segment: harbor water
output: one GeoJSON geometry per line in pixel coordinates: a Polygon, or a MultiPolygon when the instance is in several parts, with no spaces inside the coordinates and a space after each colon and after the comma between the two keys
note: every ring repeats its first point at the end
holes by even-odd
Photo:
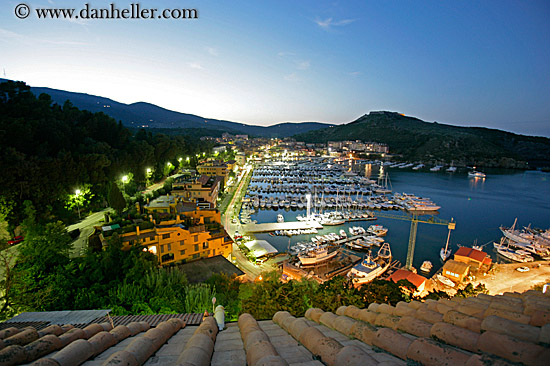
{"type": "MultiPolygon", "coordinates": [[[[530,224],[534,227],[546,229],[550,227],[550,173],[535,171],[486,171],[488,177],[483,179],[469,178],[466,171],[459,171],[454,173],[421,171],[381,168],[377,165],[355,165],[353,171],[375,180],[383,174],[388,173],[394,193],[410,193],[420,197],[428,197],[441,208],[436,216],[445,220],[453,219],[456,223],[456,229],[451,232],[450,247],[453,253],[457,251],[458,246],[485,245],[483,249],[495,260],[499,260],[493,249],[492,241],[499,241],[501,234],[498,226],[511,226],[517,216],[517,227],[521,228],[530,224]]],[[[336,226],[326,226],[316,235],[321,235],[343,229],[347,232],[350,226],[362,226],[366,228],[372,224],[380,224],[390,229],[384,240],[390,243],[393,256],[404,264],[406,259],[411,221],[382,218],[372,221],[351,222],[336,226]]],[[[417,233],[413,264],[418,269],[424,260],[430,260],[434,265],[433,272],[442,266],[438,253],[447,240],[448,228],[442,225],[419,223],[417,233]]],[[[305,215],[305,210],[281,209],[259,209],[249,217],[259,223],[276,222],[278,214],[283,214],[285,221],[295,221],[297,215],[305,215]]],[[[257,239],[267,240],[280,251],[286,251],[289,246],[300,241],[308,240],[313,235],[281,236],[272,236],[267,233],[255,234],[257,239]]],[[[387,211],[394,214],[398,211],[387,211]]]]}

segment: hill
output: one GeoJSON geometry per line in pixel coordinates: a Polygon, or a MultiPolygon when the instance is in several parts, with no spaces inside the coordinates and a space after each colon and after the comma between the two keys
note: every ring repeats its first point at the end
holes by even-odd
{"type": "Polygon", "coordinates": [[[350,123],[300,134],[293,136],[298,140],[308,142],[320,142],[350,140],[374,141],[388,144],[391,154],[401,154],[405,160],[416,161],[449,163],[453,160],[455,165],[476,165],[490,167],[508,167],[517,168],[550,166],[550,139],[543,137],[525,136],[494,129],[475,127],[461,127],[425,121],[393,112],[372,112],[350,123]]]}
{"type": "MultiPolygon", "coordinates": [[[[203,132],[207,135],[209,129],[236,134],[246,134],[261,137],[285,137],[330,126],[329,124],[314,122],[292,123],[281,123],[270,126],[257,126],[222,120],[204,118],[200,116],[172,111],[150,103],[140,102],[129,104],[121,103],[108,98],[82,93],[78,93],[43,87],[31,87],[31,91],[37,96],[43,93],[50,95],[55,103],[62,105],[68,100],[76,107],[82,110],[87,110],[93,113],[98,112],[103,112],[128,127],[139,128],[143,126],[166,129],[172,128],[183,129],[207,129],[203,132]]],[[[0,79],[0,83],[8,80],[0,79]]]]}

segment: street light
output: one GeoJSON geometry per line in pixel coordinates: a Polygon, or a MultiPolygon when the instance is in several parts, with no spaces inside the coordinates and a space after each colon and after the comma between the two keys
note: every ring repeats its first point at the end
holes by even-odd
{"type": "Polygon", "coordinates": [[[80,220],[81,217],[79,207],[79,202],[78,197],[81,193],[80,189],[77,189],[75,192],[75,199],[77,204],[77,208],[79,217],[80,220]]]}
{"type": "Polygon", "coordinates": [[[123,191],[125,191],[125,184],[127,183],[129,179],[128,175],[124,175],[121,179],[121,180],[123,184],[123,191]]]}

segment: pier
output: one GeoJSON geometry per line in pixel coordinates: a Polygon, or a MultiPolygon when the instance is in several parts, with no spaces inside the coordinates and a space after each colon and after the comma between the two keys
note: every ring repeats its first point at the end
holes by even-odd
{"type": "Polygon", "coordinates": [[[287,230],[310,229],[321,229],[324,227],[316,221],[310,220],[312,221],[298,221],[277,223],[269,223],[253,224],[255,223],[246,224],[242,226],[243,232],[248,233],[272,232],[279,230],[287,230]]]}

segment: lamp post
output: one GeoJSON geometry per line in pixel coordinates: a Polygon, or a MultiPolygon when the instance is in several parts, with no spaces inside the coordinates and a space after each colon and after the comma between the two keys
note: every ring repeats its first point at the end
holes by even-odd
{"type": "Polygon", "coordinates": [[[121,179],[121,180],[123,184],[123,190],[125,193],[125,185],[128,181],[129,180],[128,175],[124,175],[121,179]]]}
{"type": "Polygon", "coordinates": [[[147,168],[146,171],[146,185],[149,186],[149,179],[151,175],[151,168],[147,168]]]}
{"type": "Polygon", "coordinates": [[[75,192],[75,199],[77,204],[77,208],[79,217],[80,220],[81,217],[79,207],[79,198],[78,198],[81,193],[81,192],[78,188],[75,192]]]}

